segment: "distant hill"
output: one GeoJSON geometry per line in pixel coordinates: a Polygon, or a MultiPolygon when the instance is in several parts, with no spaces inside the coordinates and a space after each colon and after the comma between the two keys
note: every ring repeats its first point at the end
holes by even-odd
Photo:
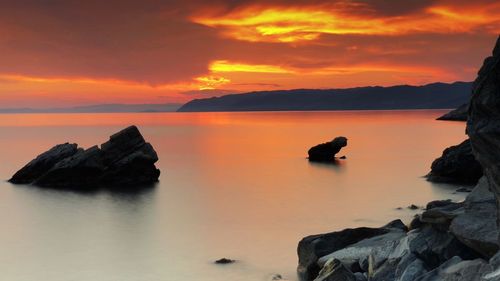
{"type": "Polygon", "coordinates": [[[185,104],[177,110],[181,112],[228,111],[293,111],[326,110],[380,110],[403,109],[446,109],[455,108],[467,102],[470,97],[472,82],[456,82],[451,84],[443,83],[435,83],[422,86],[413,86],[405,85],[386,87],[362,87],[342,89],[304,89],[254,92],[193,100],[185,104]]]}
{"type": "Polygon", "coordinates": [[[59,108],[0,108],[0,113],[98,113],[141,112],[175,112],[182,104],[97,104],[99,105],[79,106],[75,107],[59,108]]]}

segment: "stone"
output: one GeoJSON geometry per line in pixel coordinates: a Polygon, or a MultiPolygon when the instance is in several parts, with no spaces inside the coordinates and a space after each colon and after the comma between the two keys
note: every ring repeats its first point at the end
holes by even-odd
{"type": "Polygon", "coordinates": [[[14,183],[32,184],[37,186],[66,189],[91,190],[103,187],[124,189],[131,187],[137,188],[158,181],[160,171],[155,167],[158,157],[152,146],[144,140],[136,126],[131,126],[111,136],[109,141],[102,144],[101,148],[94,146],[85,150],[78,148],[76,144],[64,144],[56,146],[34,159],[15,174],[10,181],[14,183]]]}
{"type": "Polygon", "coordinates": [[[347,146],[347,138],[343,137],[337,137],[329,142],[323,143],[315,146],[309,149],[308,154],[310,161],[323,162],[329,162],[333,161],[335,156],[343,147],[347,146]]]}
{"type": "Polygon", "coordinates": [[[469,106],[468,102],[451,111],[445,114],[438,118],[437,119],[437,120],[456,121],[467,121],[467,118],[469,106]]]}
{"type": "Polygon", "coordinates": [[[425,274],[417,277],[413,280],[416,281],[444,281],[442,278],[444,270],[453,265],[460,263],[462,260],[459,256],[454,256],[448,260],[432,270],[425,274]]]}
{"type": "Polygon", "coordinates": [[[478,255],[463,244],[454,236],[447,231],[443,231],[435,228],[431,225],[425,225],[420,229],[413,231],[408,234],[410,236],[408,241],[410,252],[420,259],[425,262],[425,264],[432,268],[441,264],[454,256],[458,256],[465,259],[476,258],[478,255]]]}
{"type": "Polygon", "coordinates": [[[215,261],[216,264],[230,264],[235,262],[235,260],[230,259],[226,258],[222,258],[215,261]]]}
{"type": "Polygon", "coordinates": [[[469,140],[465,140],[461,144],[446,148],[443,152],[442,156],[433,161],[430,173],[426,176],[429,181],[433,182],[467,184],[475,184],[482,175],[483,174],[481,165],[476,160],[472,152],[472,148],[469,140]]]}
{"type": "MultiPolygon", "coordinates": [[[[491,190],[496,197],[497,224],[500,224],[500,197],[500,94],[500,37],[499,37],[494,48],[491,56],[486,58],[473,84],[472,96],[470,102],[469,112],[466,131],[469,136],[474,154],[477,160],[483,168],[491,190]]],[[[500,237],[497,237],[497,243],[500,243],[500,237]]]]}
{"type": "Polygon", "coordinates": [[[427,273],[428,271],[424,262],[418,258],[414,258],[411,262],[403,267],[401,262],[396,270],[396,276],[395,280],[398,281],[412,281],[421,276],[427,273]]]}
{"type": "Polygon", "coordinates": [[[372,276],[369,276],[369,280],[372,281],[379,281],[394,280],[395,278],[395,273],[399,260],[397,259],[395,260],[389,260],[385,261],[382,265],[375,270],[372,276]]]}
{"type": "Polygon", "coordinates": [[[314,281],[356,281],[355,275],[348,269],[338,260],[332,258],[332,259],[328,260],[323,267],[314,281]]]}
{"type": "Polygon", "coordinates": [[[451,221],[456,217],[461,214],[465,213],[464,203],[456,203],[446,200],[437,202],[435,201],[431,202],[427,205],[426,209],[420,216],[420,221],[426,223],[438,225],[442,225],[445,231],[447,229],[451,221]]]}
{"type": "Polygon", "coordinates": [[[77,144],[63,143],[65,144],[60,144],[53,147],[47,151],[39,155],[14,174],[9,181],[9,182],[17,184],[27,184],[31,183],[40,177],[52,168],[55,164],[64,159],[74,155],[78,152],[77,144]]]}
{"type": "Polygon", "coordinates": [[[354,272],[354,275],[356,279],[356,281],[367,281],[367,276],[364,274],[360,272],[356,272],[355,274],[354,272]]]}
{"type": "Polygon", "coordinates": [[[493,194],[489,189],[488,181],[486,177],[482,177],[474,189],[466,198],[464,202],[464,212],[452,220],[450,227],[450,232],[464,244],[477,252],[487,259],[491,257],[498,251],[499,247],[498,240],[498,227],[496,224],[497,216],[495,199],[493,194]]]}
{"type": "Polygon", "coordinates": [[[335,232],[308,236],[304,238],[299,242],[297,250],[299,260],[299,264],[297,270],[300,277],[304,280],[313,280],[317,275],[320,269],[318,262],[319,258],[329,254],[365,239],[385,234],[394,230],[395,227],[402,227],[400,220],[389,223],[387,227],[375,228],[362,227],[354,229],[350,228],[335,232]]]}

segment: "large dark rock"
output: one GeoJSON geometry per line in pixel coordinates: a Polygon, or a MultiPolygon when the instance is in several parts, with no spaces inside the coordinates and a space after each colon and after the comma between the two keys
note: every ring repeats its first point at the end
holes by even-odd
{"type": "Polygon", "coordinates": [[[431,167],[431,171],[427,176],[427,180],[434,182],[459,183],[466,184],[475,184],[482,175],[483,174],[481,165],[476,160],[472,152],[472,148],[468,139],[459,144],[446,148],[443,152],[442,156],[433,161],[431,167]]]}
{"type": "Polygon", "coordinates": [[[41,154],[27,164],[13,175],[9,181],[12,183],[21,184],[31,183],[40,177],[53,167],[57,163],[62,160],[71,156],[72,156],[78,152],[77,144],[72,144],[66,143],[57,145],[45,152],[41,154]]]}
{"type": "Polygon", "coordinates": [[[318,264],[318,260],[322,257],[365,239],[385,234],[396,229],[400,229],[400,223],[392,222],[386,226],[379,228],[371,228],[365,227],[350,229],[345,229],[341,231],[309,236],[305,237],[299,242],[297,250],[299,259],[298,272],[300,276],[303,280],[311,280],[315,278],[320,270],[320,266],[318,264]]]}
{"type": "Polygon", "coordinates": [[[81,189],[95,189],[101,187],[114,187],[137,186],[157,182],[160,172],[154,165],[159,159],[152,146],[144,140],[137,127],[131,126],[111,136],[109,141],[101,145],[101,148],[94,146],[85,150],[78,148],[76,144],[61,144],[38,156],[15,174],[10,180],[13,183],[33,184],[38,186],[58,188],[81,189]]]}
{"type": "Polygon", "coordinates": [[[437,120],[456,121],[467,121],[468,112],[469,104],[467,103],[445,114],[438,118],[437,119],[437,120]]]}
{"type": "MultiPolygon", "coordinates": [[[[476,79],[473,84],[473,91],[469,109],[469,115],[467,123],[467,130],[471,143],[476,158],[482,166],[489,183],[489,188],[496,197],[496,210],[500,213],[500,37],[499,37],[493,50],[492,56],[485,59],[476,79]]],[[[497,224],[500,223],[500,215],[497,215],[497,224]]]]}
{"type": "Polygon", "coordinates": [[[335,156],[343,147],[347,146],[347,138],[343,137],[337,137],[329,142],[323,143],[315,146],[309,149],[308,153],[310,162],[311,161],[324,162],[328,162],[333,160],[335,156]]]}

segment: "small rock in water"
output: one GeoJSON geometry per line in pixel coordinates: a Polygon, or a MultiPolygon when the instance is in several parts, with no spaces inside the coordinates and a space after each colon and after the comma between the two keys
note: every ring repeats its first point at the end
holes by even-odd
{"type": "Polygon", "coordinates": [[[396,210],[402,210],[404,208],[400,207],[397,207],[396,210]]]}
{"type": "Polygon", "coordinates": [[[287,279],[284,279],[282,275],[278,274],[274,274],[271,278],[270,280],[274,281],[279,280],[287,281],[285,280],[287,279]]]}
{"type": "Polygon", "coordinates": [[[322,162],[326,162],[333,161],[335,156],[343,147],[347,146],[347,138],[341,136],[337,137],[331,141],[317,145],[309,149],[308,154],[310,161],[322,162]]]}
{"type": "Polygon", "coordinates": [[[456,192],[461,192],[470,193],[471,191],[471,189],[463,187],[458,189],[457,188],[456,192]]]}
{"type": "Polygon", "coordinates": [[[410,204],[412,205],[408,206],[408,209],[415,210],[420,209],[420,207],[414,204],[410,204]]]}
{"type": "Polygon", "coordinates": [[[222,258],[220,259],[215,261],[216,264],[230,264],[235,262],[235,260],[230,259],[226,258],[222,258]]]}
{"type": "Polygon", "coordinates": [[[342,156],[338,159],[346,159],[348,158],[344,155],[345,156],[342,156]]]}

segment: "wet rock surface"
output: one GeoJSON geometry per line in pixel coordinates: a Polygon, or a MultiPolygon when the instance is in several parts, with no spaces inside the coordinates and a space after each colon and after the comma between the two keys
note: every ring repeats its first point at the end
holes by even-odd
{"type": "Polygon", "coordinates": [[[111,136],[109,141],[102,144],[100,149],[97,145],[87,149],[78,148],[77,144],[64,144],[58,145],[43,153],[30,162],[16,173],[9,181],[16,184],[32,184],[38,186],[55,188],[85,190],[95,189],[103,187],[118,188],[132,187],[150,184],[158,181],[160,171],[154,166],[158,159],[156,152],[150,144],[146,142],[136,126],[131,126],[111,136]]]}

